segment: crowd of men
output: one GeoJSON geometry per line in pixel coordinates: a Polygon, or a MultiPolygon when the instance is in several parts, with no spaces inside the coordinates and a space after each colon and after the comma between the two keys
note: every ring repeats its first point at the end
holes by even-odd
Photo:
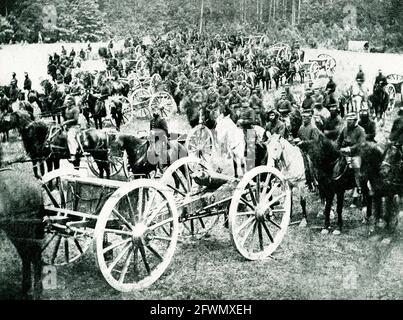
{"type": "MultiPolygon", "coordinates": [[[[358,177],[360,161],[357,156],[357,147],[365,140],[375,142],[376,124],[366,103],[345,115],[340,108],[339,100],[335,94],[337,85],[331,75],[325,88],[315,87],[313,81],[307,83],[302,104],[295,99],[291,86],[287,83],[281,91],[281,95],[271,107],[264,104],[264,96],[271,85],[270,68],[274,65],[280,70],[286,65],[290,68],[290,62],[276,56],[271,56],[264,44],[257,45],[236,35],[230,35],[215,37],[199,37],[196,32],[179,32],[167,38],[156,38],[152,44],[145,45],[137,38],[126,39],[124,50],[114,50],[113,41],[109,42],[106,55],[107,68],[112,74],[118,73],[120,77],[126,77],[131,71],[144,72],[151,76],[158,73],[161,77],[163,89],[169,91],[179,106],[179,110],[185,112],[192,127],[203,121],[208,125],[214,126],[211,114],[217,109],[230,116],[237,125],[244,129],[250,129],[254,124],[265,128],[267,134],[277,134],[291,141],[309,141],[314,139],[320,132],[337,144],[341,151],[346,154],[358,177]],[[126,62],[133,58],[145,60],[145,70],[135,70],[135,66],[126,62]],[[301,118],[300,125],[293,126],[294,120],[301,118]],[[140,52],[133,52],[132,48],[139,46],[140,52]],[[199,119],[200,110],[204,119],[199,119]]],[[[80,67],[73,48],[69,54],[62,45],[62,53],[49,56],[48,73],[56,84],[72,85],[72,69],[80,67]]],[[[74,110],[79,110],[70,94],[65,95],[65,104],[69,112],[65,112],[65,125],[69,130],[68,140],[72,156],[76,147],[75,137],[77,133],[78,117],[74,110]]],[[[356,78],[358,92],[352,92],[352,98],[358,94],[363,102],[368,101],[368,95],[364,87],[365,75],[360,65],[356,78]]],[[[169,130],[166,121],[157,110],[153,110],[154,117],[150,125],[151,129],[162,129],[168,134],[169,130]]],[[[387,82],[380,69],[374,85],[385,89],[387,82]]],[[[19,84],[14,73],[10,85],[10,95],[14,98],[19,84]]],[[[296,42],[292,47],[291,62],[298,58],[300,46],[296,42]]],[[[84,60],[92,49],[89,43],[85,53],[82,48],[78,56],[84,60]]],[[[31,90],[31,82],[27,73],[23,90],[31,90]]],[[[0,99],[0,106],[3,105],[4,94],[0,99]]]]}

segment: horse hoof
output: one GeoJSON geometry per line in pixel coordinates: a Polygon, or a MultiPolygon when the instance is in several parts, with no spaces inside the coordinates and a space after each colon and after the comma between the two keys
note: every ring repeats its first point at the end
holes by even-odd
{"type": "Polygon", "coordinates": [[[303,228],[307,227],[307,222],[305,218],[304,219],[303,218],[299,224],[299,227],[303,228]]]}
{"type": "Polygon", "coordinates": [[[329,234],[329,230],[327,229],[322,229],[321,233],[322,235],[326,235],[329,234]]]}
{"type": "Polygon", "coordinates": [[[341,233],[342,232],[338,229],[335,230],[331,233],[334,235],[340,235],[341,233]]]}

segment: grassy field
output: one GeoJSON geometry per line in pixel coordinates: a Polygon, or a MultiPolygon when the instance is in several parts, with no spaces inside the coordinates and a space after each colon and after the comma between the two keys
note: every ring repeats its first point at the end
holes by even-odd
{"type": "MultiPolygon", "coordinates": [[[[316,215],[323,210],[323,205],[316,194],[310,194],[308,204],[309,228],[300,228],[296,225],[290,226],[282,243],[271,259],[252,262],[244,260],[232,245],[228,230],[223,227],[222,217],[209,238],[178,245],[173,261],[163,276],[147,290],[122,294],[109,287],[98,270],[92,249],[77,263],[57,268],[57,289],[44,291],[43,299],[225,299],[403,299],[403,258],[402,223],[390,243],[381,241],[385,235],[368,236],[368,226],[361,224],[361,212],[350,208],[351,196],[347,195],[344,213],[345,231],[341,236],[323,235],[319,232],[323,224],[323,217],[316,215]]],[[[322,52],[331,54],[337,61],[335,80],[340,88],[354,80],[359,63],[363,66],[368,81],[372,83],[379,67],[386,73],[403,73],[403,56],[390,54],[369,54],[321,50],[307,50],[307,60],[322,52]]],[[[26,70],[30,73],[35,85],[40,77],[46,75],[46,56],[61,45],[6,46],[0,50],[0,84],[6,83],[14,70],[22,83],[22,74],[26,70]]],[[[20,299],[20,263],[17,253],[8,240],[0,232],[0,298],[20,299]]],[[[169,120],[171,131],[186,132],[189,128],[184,118],[178,116],[169,120]]],[[[10,155],[24,151],[17,137],[13,135],[12,142],[4,146],[10,155]]],[[[391,121],[395,115],[395,110],[383,129],[379,128],[377,140],[383,142],[391,126],[391,121]]],[[[133,132],[147,129],[147,123],[138,121],[123,130],[133,132]]],[[[30,164],[16,164],[14,168],[21,172],[22,177],[26,174],[32,174],[30,164]]],[[[294,199],[295,221],[300,218],[299,205],[294,199]]],[[[302,87],[298,85],[291,89],[299,96],[302,92],[302,87]]],[[[266,104],[273,100],[274,91],[265,96],[266,104]]],[[[224,161],[217,158],[215,165],[224,161]]],[[[227,161],[228,173],[232,169],[227,161]]]]}

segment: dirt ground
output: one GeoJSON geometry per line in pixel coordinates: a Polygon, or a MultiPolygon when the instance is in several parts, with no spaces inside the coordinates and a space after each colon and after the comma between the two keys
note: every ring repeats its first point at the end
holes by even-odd
{"type": "MultiPolygon", "coordinates": [[[[392,237],[382,234],[368,236],[368,226],[361,224],[362,216],[358,210],[350,208],[351,194],[347,195],[344,214],[345,232],[339,236],[319,234],[323,223],[323,216],[317,216],[324,208],[316,194],[311,194],[308,201],[309,219],[307,228],[301,228],[296,225],[290,226],[282,243],[272,257],[263,261],[246,261],[233,247],[228,230],[224,228],[221,218],[208,238],[193,242],[179,244],[172,262],[165,273],[156,283],[146,290],[123,294],[114,290],[106,283],[97,267],[94,254],[91,248],[78,262],[57,269],[57,289],[43,291],[43,299],[243,299],[403,299],[403,243],[402,212],[399,217],[400,223],[397,231],[392,237]]],[[[328,53],[335,57],[337,62],[335,80],[340,90],[353,80],[361,63],[368,82],[372,83],[379,67],[383,69],[385,74],[394,73],[403,74],[403,56],[392,54],[374,54],[321,50],[307,50],[307,60],[321,53],[328,53]]],[[[35,87],[46,74],[46,63],[48,54],[60,48],[60,44],[55,45],[5,46],[0,50],[0,84],[7,84],[14,70],[22,85],[24,71],[29,71],[35,87]]],[[[20,263],[16,250],[0,231],[0,299],[20,299],[20,263]]],[[[175,116],[168,121],[172,132],[187,132],[189,127],[183,117],[175,116]]],[[[4,147],[9,154],[24,152],[15,132],[11,142],[4,147]]],[[[138,121],[123,129],[133,133],[147,129],[147,123],[138,121]]],[[[384,127],[378,131],[378,140],[383,142],[391,126],[391,116],[384,127]]],[[[29,164],[17,164],[13,166],[23,175],[33,172],[29,164]]],[[[297,221],[300,217],[298,202],[294,199],[295,214],[293,220],[297,221]]],[[[291,89],[299,96],[302,91],[302,86],[298,85],[291,89]]],[[[265,98],[266,104],[272,100],[274,92],[270,92],[265,98]]],[[[86,44],[75,44],[77,50],[86,44]]],[[[70,45],[64,45],[69,52],[70,45]]],[[[227,162],[228,171],[232,170],[227,162]]],[[[215,159],[220,163],[224,159],[215,159]]]]}

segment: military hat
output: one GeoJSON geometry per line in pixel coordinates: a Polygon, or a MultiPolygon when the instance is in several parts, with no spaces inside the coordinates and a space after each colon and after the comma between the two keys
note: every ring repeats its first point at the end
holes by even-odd
{"type": "Polygon", "coordinates": [[[313,112],[312,111],[311,109],[307,108],[306,109],[302,109],[301,114],[303,116],[311,116],[313,112]]]}
{"type": "Polygon", "coordinates": [[[193,100],[195,102],[203,102],[203,95],[199,92],[197,92],[193,97],[192,101],[193,100]]]}
{"type": "Polygon", "coordinates": [[[315,101],[314,105],[316,106],[320,105],[323,106],[324,99],[323,96],[319,95],[317,96],[315,96],[315,101]]]}
{"type": "Polygon", "coordinates": [[[347,120],[357,120],[357,116],[356,112],[351,112],[347,114],[346,117],[347,120]]]}
{"type": "Polygon", "coordinates": [[[338,102],[335,98],[331,97],[330,96],[328,107],[330,109],[337,108],[338,106],[338,102]]]}

